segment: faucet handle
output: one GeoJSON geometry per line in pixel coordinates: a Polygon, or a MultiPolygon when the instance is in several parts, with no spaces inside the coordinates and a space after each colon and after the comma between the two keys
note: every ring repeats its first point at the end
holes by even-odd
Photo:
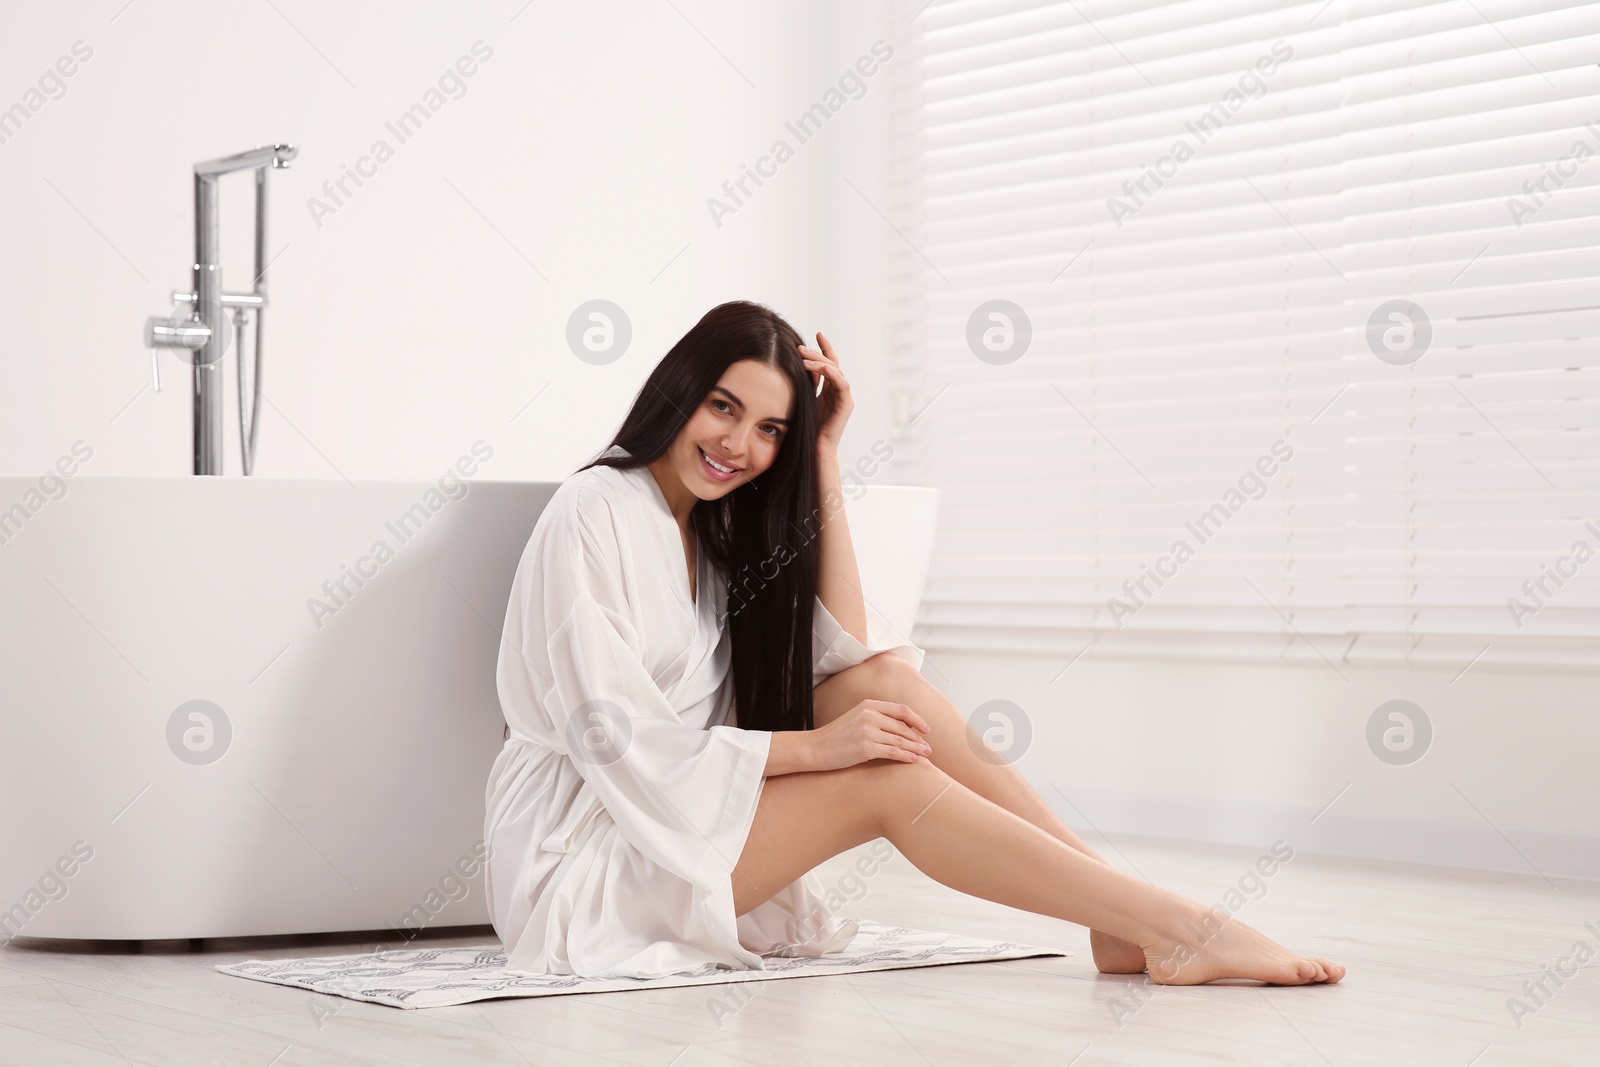
{"type": "Polygon", "coordinates": [[[206,346],[211,337],[211,328],[194,315],[179,315],[169,318],[152,316],[146,319],[144,331],[144,344],[151,352],[151,366],[154,392],[161,392],[160,351],[164,348],[174,349],[185,362],[198,365],[198,352],[206,346]]]}
{"type": "Polygon", "coordinates": [[[161,392],[160,359],[160,350],[165,347],[178,348],[186,354],[205,345],[210,337],[210,329],[194,316],[163,318],[152,316],[147,318],[144,331],[145,347],[150,348],[153,386],[155,392],[161,392]]]}
{"type": "Polygon", "coordinates": [[[211,330],[209,326],[197,318],[189,316],[166,318],[152,316],[147,318],[144,330],[145,345],[154,349],[162,347],[189,350],[202,349],[210,340],[211,330]]]}

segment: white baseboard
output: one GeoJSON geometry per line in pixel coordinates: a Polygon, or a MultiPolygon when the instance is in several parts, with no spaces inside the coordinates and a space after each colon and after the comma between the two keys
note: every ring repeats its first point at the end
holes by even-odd
{"type": "Polygon", "coordinates": [[[1086,837],[1146,836],[1261,848],[1282,838],[1298,852],[1516,874],[1533,877],[1600,880],[1600,834],[1498,826],[1383,819],[1340,815],[1335,807],[1324,811],[1256,803],[1153,796],[1087,789],[1070,791],[1065,802],[1060,791],[1046,788],[1040,792],[1067,823],[1086,837]]]}

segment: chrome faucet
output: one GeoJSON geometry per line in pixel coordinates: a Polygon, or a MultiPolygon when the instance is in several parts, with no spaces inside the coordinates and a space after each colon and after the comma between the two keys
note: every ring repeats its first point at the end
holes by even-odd
{"type": "Polygon", "coordinates": [[[242,469],[247,476],[253,471],[259,414],[263,315],[267,304],[266,279],[266,175],[268,168],[285,168],[298,155],[295,145],[275,144],[194,165],[195,256],[191,289],[172,293],[174,305],[186,308],[167,318],[150,317],[145,324],[145,344],[151,349],[154,389],[161,391],[159,349],[168,348],[193,367],[193,473],[201,475],[223,474],[223,358],[230,343],[222,309],[231,309],[237,365],[242,469]],[[254,280],[249,293],[223,292],[220,258],[218,177],[242,170],[254,170],[255,184],[254,280]],[[245,396],[244,334],[253,313],[255,326],[253,385],[248,417],[245,396]]]}

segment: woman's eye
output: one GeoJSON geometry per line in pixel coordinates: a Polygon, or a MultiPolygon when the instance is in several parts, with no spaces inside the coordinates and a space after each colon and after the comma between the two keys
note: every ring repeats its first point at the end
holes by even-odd
{"type": "Polygon", "coordinates": [[[715,410],[721,411],[725,409],[731,410],[727,402],[719,399],[713,399],[711,402],[715,410]]]}
{"type": "Polygon", "coordinates": [[[771,436],[778,437],[781,431],[778,427],[771,425],[767,425],[762,428],[769,431],[771,436]]]}

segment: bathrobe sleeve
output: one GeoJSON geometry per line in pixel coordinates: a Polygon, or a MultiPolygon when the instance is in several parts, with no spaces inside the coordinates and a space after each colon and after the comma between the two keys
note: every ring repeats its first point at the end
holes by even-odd
{"type": "Polygon", "coordinates": [[[814,610],[813,639],[813,686],[850,666],[854,666],[881,652],[893,652],[920,670],[926,651],[913,644],[902,634],[869,602],[865,603],[868,642],[864,644],[842,627],[818,596],[814,610]]]}
{"type": "Polygon", "coordinates": [[[624,838],[654,863],[686,880],[704,885],[726,876],[736,865],[758,801],[772,734],[723,725],[701,728],[685,724],[644,664],[640,627],[648,623],[629,602],[623,552],[637,541],[628,539],[626,501],[616,504],[602,493],[586,491],[552,515],[536,561],[537,580],[524,589],[543,625],[529,625],[524,645],[533,645],[544,630],[543,647],[526,648],[527,658],[505,657],[508,670],[523,670],[541,661],[549,684],[534,684],[546,722],[539,724],[590,786],[624,838]]]}

